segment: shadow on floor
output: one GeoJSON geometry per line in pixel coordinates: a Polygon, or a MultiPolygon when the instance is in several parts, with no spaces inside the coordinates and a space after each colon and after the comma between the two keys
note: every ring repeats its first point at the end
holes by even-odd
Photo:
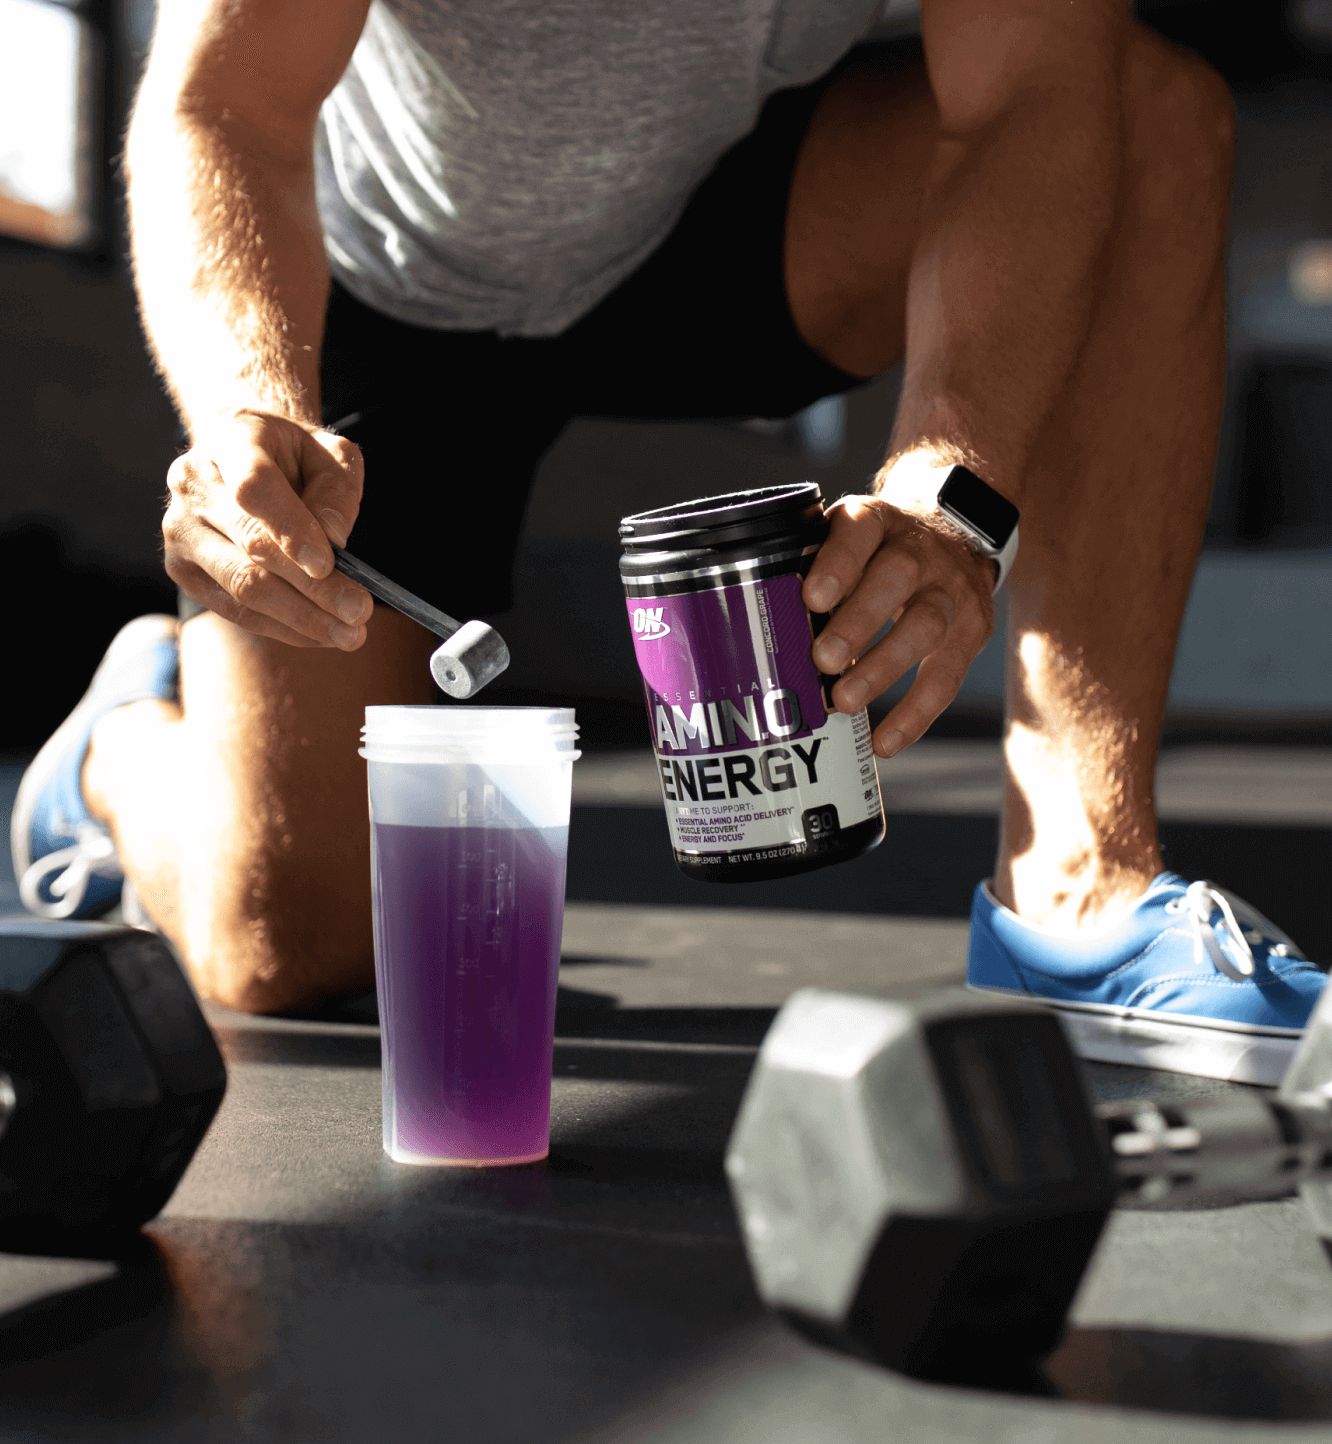
{"type": "Polygon", "coordinates": [[[261,1063],[303,1066],[378,1069],[381,1065],[381,1049],[379,1035],[331,1028],[327,1031],[309,1032],[227,1025],[219,1026],[215,1022],[211,1030],[228,1065],[261,1063]]]}
{"type": "MultiPolygon", "coordinates": [[[[686,1008],[621,1007],[614,995],[562,986],[558,989],[555,1032],[560,1047],[577,1040],[712,1046],[757,1050],[776,1013],[776,1008],[738,1007],[686,1008]]],[[[240,1015],[213,1010],[210,1026],[228,1063],[279,1063],[303,1066],[379,1068],[381,1061],[380,1037],[363,1026],[373,1014],[358,1008],[355,1026],[339,1026],[339,1019],[320,1016],[316,1028],[275,1025],[265,1020],[249,1023],[240,1015]]],[[[607,1055],[629,1057],[627,1048],[607,1055]]]]}
{"type": "MultiPolygon", "coordinates": [[[[170,1218],[151,1226],[150,1245],[107,1278],[37,1300],[0,1317],[0,1431],[71,1439],[294,1440],[575,1438],[607,1423],[704,1362],[723,1369],[737,1339],[784,1326],[763,1314],[734,1236],[705,1243],[640,1236],[620,1239],[571,1226],[537,1231],[508,1228],[502,1206],[490,1216],[419,1217],[387,1234],[371,1216],[348,1225],[259,1224],[170,1218]]],[[[1033,1430],[1055,1426],[1067,1404],[1094,1404],[1213,1420],[1309,1422],[1332,1418],[1332,1340],[1289,1342],[1134,1328],[1075,1328],[1046,1366],[1046,1390],[1024,1377],[989,1380],[987,1392],[1025,1397],[1033,1430]]],[[[595,1155],[553,1158],[547,1178],[557,1191],[602,1169],[595,1155]]],[[[627,1150],[605,1164],[606,1176],[658,1165],[627,1150]]],[[[890,1410],[901,1381],[885,1370],[869,1378],[890,1410]]],[[[913,1384],[912,1412],[928,1423],[929,1390],[913,1384]]]]}
{"type": "MultiPolygon", "coordinates": [[[[889,814],[885,840],[868,856],[807,874],[765,883],[708,885],[684,877],[673,863],[663,812],[657,809],[575,807],[570,834],[568,897],[572,900],[664,906],[784,909],[925,917],[968,918],[975,884],[992,873],[998,834],[997,818],[965,815],[889,814]]],[[[1165,865],[1190,879],[1207,878],[1241,895],[1291,935],[1312,959],[1332,962],[1332,917],[1320,902],[1322,881],[1332,863],[1332,828],[1165,822],[1160,826],[1165,865]]]]}
{"type": "MultiPolygon", "coordinates": [[[[623,1007],[613,994],[561,985],[557,993],[554,1076],[572,1074],[609,1081],[648,1081],[689,1085],[717,1077],[747,1078],[755,1056],[778,1010],[770,1007],[623,1007]]],[[[377,1018],[372,994],[353,1003],[351,1026],[334,1009],[305,1020],[250,1019],[218,1009],[211,1010],[210,1023],[228,1064],[260,1063],[333,1068],[380,1068],[380,1035],[366,1026],[377,1018]]],[[[1163,1100],[1208,1095],[1248,1086],[1210,1078],[1109,1063],[1083,1064],[1093,1093],[1100,1101],[1118,1101],[1148,1096],[1163,1100]]]]}
{"type": "Polygon", "coordinates": [[[758,1049],[778,1010],[770,1007],[621,1007],[613,995],[561,986],[558,991],[555,1034],[562,1039],[603,1039],[612,1041],[726,1045],[758,1049]]]}
{"type": "Polygon", "coordinates": [[[1164,1412],[1240,1420],[1314,1421],[1332,1418],[1332,1340],[1286,1342],[1147,1329],[1107,1328],[1073,1328],[1045,1369],[1060,1397],[1071,1402],[1105,1404],[1164,1412]]]}
{"type": "Polygon", "coordinates": [[[511,1230],[498,1210],[490,1217],[417,1218],[415,1227],[378,1228],[373,1217],[342,1227],[165,1219],[153,1226],[154,1257],[121,1267],[112,1277],[37,1301],[0,1318],[0,1432],[8,1438],[222,1440],[553,1440],[581,1436],[708,1357],[725,1353],[728,1335],[760,1315],[738,1247],[597,1235],[579,1229],[511,1230]]]}

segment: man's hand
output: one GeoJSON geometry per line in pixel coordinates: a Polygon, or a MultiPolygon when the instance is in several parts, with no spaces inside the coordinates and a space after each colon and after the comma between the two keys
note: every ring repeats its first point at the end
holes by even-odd
{"type": "Polygon", "coordinates": [[[168,474],[170,501],[163,523],[166,571],[187,595],[245,630],[297,646],[330,646],[353,652],[363,644],[373,603],[367,591],[335,571],[329,541],[344,546],[360,507],[363,467],[358,447],[330,432],[308,429],[289,419],[244,410],[201,429],[191,450],[179,457],[168,474]]]}
{"type": "Polygon", "coordinates": [[[878,498],[851,497],[830,507],[831,529],[805,581],[802,596],[812,612],[836,611],[812,646],[813,660],[824,674],[842,674],[831,693],[838,711],[856,713],[919,662],[913,686],[872,734],[875,752],[886,759],[918,739],[955,696],[969,666],[992,633],[995,564],[975,554],[945,522],[903,511],[878,498]],[[892,630],[863,656],[858,656],[891,619],[892,630]]]}

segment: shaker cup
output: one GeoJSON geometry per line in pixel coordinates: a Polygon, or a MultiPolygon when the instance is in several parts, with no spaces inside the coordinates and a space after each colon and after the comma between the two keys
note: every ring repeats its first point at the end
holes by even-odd
{"type": "Polygon", "coordinates": [[[554,1017],[564,900],[572,764],[578,756],[573,709],[439,706],[367,706],[361,755],[368,760],[376,978],[383,1053],[383,1147],[390,1157],[402,1163],[475,1166],[517,1164],[542,1159],[548,1152],[554,1017]]]}

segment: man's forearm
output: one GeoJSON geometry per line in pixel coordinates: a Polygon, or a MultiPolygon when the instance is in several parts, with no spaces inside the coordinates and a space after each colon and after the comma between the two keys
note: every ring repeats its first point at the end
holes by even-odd
{"type": "Polygon", "coordinates": [[[132,245],[137,285],[146,331],[183,418],[196,434],[211,416],[249,408],[317,425],[319,421],[318,357],[328,282],[310,155],[281,151],[238,122],[192,114],[146,89],[136,110],[127,148],[132,245]]]}
{"type": "MultiPolygon", "coordinates": [[[[891,448],[895,456],[914,448],[929,448],[942,460],[967,461],[1021,508],[1025,470],[1043,424],[1075,366],[1091,323],[1103,253],[1114,219],[1123,147],[1117,98],[1053,88],[1020,96],[981,131],[941,139],[908,288],[906,376],[891,448]]],[[[907,476],[888,477],[883,495],[900,504],[912,501],[907,476]]]]}

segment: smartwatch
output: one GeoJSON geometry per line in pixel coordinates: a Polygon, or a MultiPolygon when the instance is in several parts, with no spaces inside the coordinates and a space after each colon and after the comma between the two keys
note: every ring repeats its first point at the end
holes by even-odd
{"type": "Polygon", "coordinates": [[[996,593],[1004,582],[1017,552],[1019,511],[1014,505],[964,465],[954,465],[949,468],[937,495],[937,508],[969,535],[973,549],[980,555],[997,562],[999,572],[993,589],[996,593]]]}

